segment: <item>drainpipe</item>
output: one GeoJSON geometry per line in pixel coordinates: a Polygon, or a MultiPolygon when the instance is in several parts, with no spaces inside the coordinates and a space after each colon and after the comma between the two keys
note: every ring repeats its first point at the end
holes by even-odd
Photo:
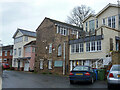
{"type": "Polygon", "coordinates": [[[63,55],[64,53],[63,57],[64,55],[63,60],[64,58],[63,65],[63,75],[65,75],[65,41],[64,44],[64,49],[63,47],[64,51],[63,55]]]}

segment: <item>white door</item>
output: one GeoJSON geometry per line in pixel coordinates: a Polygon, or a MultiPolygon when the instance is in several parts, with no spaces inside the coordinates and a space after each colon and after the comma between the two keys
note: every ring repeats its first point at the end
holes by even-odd
{"type": "Polygon", "coordinates": [[[27,63],[29,62],[25,63],[24,67],[24,71],[29,71],[29,63],[27,63]]]}

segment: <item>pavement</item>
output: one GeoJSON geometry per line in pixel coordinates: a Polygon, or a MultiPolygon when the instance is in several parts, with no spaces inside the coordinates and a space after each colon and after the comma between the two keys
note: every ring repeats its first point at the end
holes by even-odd
{"type": "Polygon", "coordinates": [[[77,83],[73,85],[70,85],[69,80],[69,78],[64,76],[52,75],[46,74],[48,75],[44,74],[37,74],[29,72],[12,71],[10,71],[4,70],[3,72],[2,79],[2,86],[3,90],[5,88],[107,88],[107,82],[105,81],[97,81],[93,84],[85,83],[77,83]]]}

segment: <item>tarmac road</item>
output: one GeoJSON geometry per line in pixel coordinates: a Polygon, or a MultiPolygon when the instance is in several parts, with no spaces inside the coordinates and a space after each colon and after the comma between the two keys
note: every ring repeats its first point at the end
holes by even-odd
{"type": "Polygon", "coordinates": [[[2,83],[3,81],[2,86],[2,88],[107,88],[107,84],[106,81],[97,81],[93,84],[85,83],[77,83],[73,85],[70,85],[69,80],[69,78],[64,76],[48,75],[41,74],[37,74],[29,72],[25,72],[13,71],[8,71],[4,70],[3,72],[2,81],[3,79],[2,83]]]}

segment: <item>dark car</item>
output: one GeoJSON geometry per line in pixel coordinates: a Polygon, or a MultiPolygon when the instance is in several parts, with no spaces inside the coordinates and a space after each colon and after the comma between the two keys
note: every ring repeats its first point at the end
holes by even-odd
{"type": "Polygon", "coordinates": [[[2,63],[3,69],[9,69],[10,68],[9,64],[5,63],[2,63]]]}
{"type": "Polygon", "coordinates": [[[70,84],[74,84],[75,81],[88,82],[90,82],[92,85],[96,79],[96,77],[95,73],[91,67],[87,66],[77,66],[70,72],[69,76],[70,82],[70,84]]]}

